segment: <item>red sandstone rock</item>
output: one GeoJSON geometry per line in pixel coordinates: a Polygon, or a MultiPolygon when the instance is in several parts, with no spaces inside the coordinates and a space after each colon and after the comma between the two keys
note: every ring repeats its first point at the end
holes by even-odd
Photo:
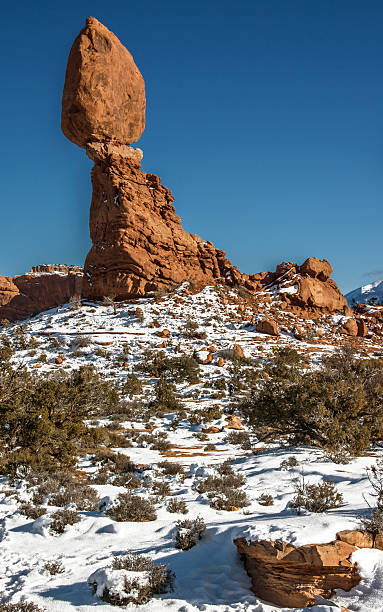
{"type": "Polygon", "coordinates": [[[69,55],[62,100],[62,130],[67,138],[81,147],[86,147],[88,142],[118,142],[122,144],[129,144],[139,139],[145,127],[145,86],[144,81],[131,55],[114,34],[92,16],[86,20],[86,25],[74,42],[69,55]]]}
{"type": "Polygon", "coordinates": [[[168,338],[170,335],[170,331],[168,329],[164,329],[156,332],[156,336],[160,337],[161,338],[168,338]]]}
{"type": "Polygon", "coordinates": [[[219,367],[223,367],[225,364],[225,362],[223,358],[221,357],[219,357],[216,364],[219,367]]]}
{"type": "Polygon", "coordinates": [[[218,427],[214,426],[211,426],[207,428],[202,428],[202,433],[211,434],[220,433],[221,431],[222,430],[218,427]]]}
{"type": "Polygon", "coordinates": [[[77,295],[81,295],[83,279],[82,273],[73,273],[69,271],[67,274],[63,273],[58,274],[56,273],[29,273],[22,276],[17,276],[12,279],[8,277],[0,277],[0,319],[6,318],[11,321],[20,320],[57,306],[61,305],[69,301],[70,297],[77,295]]]}
{"type": "Polygon", "coordinates": [[[356,337],[358,334],[358,325],[354,318],[350,318],[345,321],[339,329],[340,332],[344,334],[349,336],[356,337]]]}
{"type": "Polygon", "coordinates": [[[234,344],[231,349],[235,359],[241,359],[245,357],[244,351],[243,350],[241,346],[237,344],[234,344]]]}
{"type": "Polygon", "coordinates": [[[225,418],[226,421],[225,426],[227,429],[242,430],[243,426],[241,418],[235,415],[227,415],[225,418]]]}
{"type": "Polygon", "coordinates": [[[356,565],[350,561],[350,555],[358,549],[349,543],[338,540],[324,544],[316,544],[296,547],[286,542],[278,541],[257,541],[248,543],[245,538],[238,538],[234,542],[244,561],[246,570],[252,580],[252,589],[257,596],[276,605],[293,608],[311,606],[315,604],[317,595],[327,599],[331,597],[335,589],[339,588],[348,591],[360,582],[360,578],[356,565]]]}
{"type": "Polygon", "coordinates": [[[365,321],[361,319],[357,319],[356,321],[358,328],[358,330],[357,335],[360,337],[366,337],[369,332],[368,327],[365,321]]]}
{"type": "Polygon", "coordinates": [[[299,268],[299,272],[304,275],[307,275],[313,278],[317,278],[322,281],[326,281],[330,276],[333,270],[331,264],[326,260],[320,260],[316,257],[312,257],[307,259],[299,268]]]}
{"type": "Polygon", "coordinates": [[[274,336],[278,336],[280,335],[277,323],[275,321],[271,320],[260,320],[256,325],[256,331],[260,333],[263,333],[274,336]]]}

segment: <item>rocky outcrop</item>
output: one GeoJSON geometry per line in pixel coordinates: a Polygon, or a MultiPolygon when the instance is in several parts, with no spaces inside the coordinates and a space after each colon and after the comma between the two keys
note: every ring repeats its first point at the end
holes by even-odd
{"type": "MultiPolygon", "coordinates": [[[[130,54],[107,28],[93,18],[88,18],[85,26],[73,44],[68,61],[62,104],[62,128],[65,135],[73,142],[86,149],[88,155],[94,162],[92,173],[93,194],[90,215],[90,231],[93,244],[85,263],[84,295],[94,298],[112,295],[119,299],[139,297],[157,290],[168,289],[186,280],[200,286],[221,282],[245,287],[250,292],[259,291],[282,276],[284,283],[286,279],[285,263],[278,267],[276,273],[241,274],[226,257],[225,252],[196,235],[185,232],[172,204],[174,199],[169,189],[162,185],[159,177],[141,171],[142,151],[128,146],[139,138],[144,127],[145,92],[143,80],[130,54]]],[[[296,291],[281,292],[285,309],[308,310],[307,316],[325,312],[346,312],[347,304],[333,281],[329,279],[332,269],[328,261],[309,258],[300,268],[295,264],[288,264],[287,274],[298,274],[296,291]]]]}
{"type": "Polygon", "coordinates": [[[140,165],[141,152],[130,147],[113,145],[100,145],[92,143],[87,148],[87,153],[95,163],[92,173],[93,194],[90,215],[90,229],[93,245],[87,257],[84,268],[86,282],[85,291],[87,295],[95,298],[112,294],[121,299],[140,296],[164,288],[169,288],[186,280],[201,286],[223,279],[230,284],[243,284],[252,290],[262,286],[249,276],[240,274],[227,258],[224,251],[215,248],[213,244],[183,230],[180,218],[176,215],[171,192],[161,184],[159,177],[142,172],[140,165]]]}
{"type": "Polygon", "coordinates": [[[248,543],[245,538],[238,538],[234,542],[244,562],[245,568],[252,581],[252,590],[260,598],[280,606],[293,608],[311,606],[317,603],[317,596],[327,599],[331,597],[335,589],[342,589],[347,592],[361,581],[356,564],[350,561],[351,554],[357,550],[356,546],[344,541],[338,540],[324,544],[315,544],[296,547],[286,542],[280,541],[256,541],[248,543]]]}
{"type": "Polygon", "coordinates": [[[88,142],[115,142],[123,144],[131,144],[139,139],[145,127],[145,86],[144,81],[130,53],[120,42],[114,34],[93,17],[86,19],[86,26],[79,34],[74,42],[69,55],[62,100],[62,131],[68,139],[81,147],[86,147],[88,142]]]}
{"type": "Polygon", "coordinates": [[[280,308],[294,313],[303,318],[316,318],[324,314],[339,313],[348,315],[352,314],[346,300],[333,280],[329,277],[333,269],[327,260],[320,260],[314,257],[308,259],[300,266],[292,262],[284,262],[278,266],[275,273],[269,289],[277,291],[282,303],[280,308]]]}
{"type": "Polygon", "coordinates": [[[13,278],[0,276],[0,319],[7,319],[11,321],[20,320],[65,303],[73,296],[81,294],[82,290],[83,276],[80,267],[77,272],[69,269],[65,273],[65,266],[60,266],[60,272],[44,273],[31,272],[21,276],[17,276],[13,278]]]}

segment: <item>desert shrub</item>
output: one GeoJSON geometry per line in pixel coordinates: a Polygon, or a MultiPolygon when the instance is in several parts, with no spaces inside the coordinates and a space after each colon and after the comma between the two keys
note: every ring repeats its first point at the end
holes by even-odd
{"type": "Polygon", "coordinates": [[[252,448],[250,437],[248,433],[244,431],[240,431],[232,430],[227,433],[224,439],[224,442],[240,446],[244,450],[248,450],[252,448]]]}
{"type": "Polygon", "coordinates": [[[75,351],[79,349],[86,348],[92,345],[92,341],[90,337],[90,336],[83,335],[85,336],[82,336],[81,335],[74,338],[71,343],[71,351],[75,351]]]}
{"type": "MultiPolygon", "coordinates": [[[[225,462],[216,466],[216,472],[222,476],[230,476],[235,475],[235,471],[234,470],[230,464],[229,461],[225,461],[225,462]]],[[[243,479],[242,483],[246,482],[243,479]]]]}
{"type": "Polygon", "coordinates": [[[330,358],[324,359],[322,367],[314,371],[300,371],[297,365],[290,365],[278,361],[268,366],[268,378],[262,380],[236,406],[257,432],[260,439],[275,438],[283,438],[294,444],[313,444],[324,448],[340,446],[351,453],[358,453],[382,438],[383,434],[383,361],[375,359],[356,359],[347,348],[339,351],[330,358]]]}
{"type": "Polygon", "coordinates": [[[62,373],[53,377],[45,378],[30,374],[22,369],[13,370],[5,363],[0,369],[0,472],[14,475],[20,465],[28,465],[35,469],[49,470],[75,465],[78,448],[83,443],[92,441],[92,436],[97,434],[85,426],[84,419],[101,409],[105,410],[107,406],[118,404],[119,399],[117,391],[110,382],[102,381],[92,368],[84,367],[69,374],[62,373]]]}
{"type": "Polygon", "coordinates": [[[288,470],[298,466],[299,464],[298,460],[293,456],[291,456],[286,459],[283,460],[280,464],[280,469],[283,470],[288,470]]]}
{"type": "Polygon", "coordinates": [[[182,333],[183,337],[187,339],[206,339],[207,335],[206,331],[199,330],[199,325],[197,321],[192,320],[188,320],[185,324],[182,333]]]}
{"type": "Polygon", "coordinates": [[[99,464],[104,467],[110,472],[114,474],[122,473],[132,473],[136,471],[136,467],[134,463],[130,459],[130,457],[122,453],[116,452],[116,453],[108,451],[105,449],[99,449],[96,453],[92,454],[91,459],[93,464],[99,464]]]}
{"type": "Polygon", "coordinates": [[[19,508],[19,512],[24,515],[28,518],[34,520],[38,519],[41,515],[42,516],[46,514],[46,509],[39,506],[35,506],[32,504],[27,502],[27,503],[22,504],[19,508]]]}
{"type": "Polygon", "coordinates": [[[198,493],[206,493],[211,500],[210,506],[219,510],[231,510],[233,507],[238,508],[249,505],[249,501],[246,494],[240,487],[245,484],[245,479],[241,474],[236,474],[232,468],[224,464],[219,468],[226,474],[222,475],[210,475],[204,480],[197,484],[196,489],[198,493]]]}
{"type": "Polygon", "coordinates": [[[186,514],[189,512],[188,511],[185,500],[178,500],[175,498],[171,498],[168,503],[166,507],[167,511],[171,513],[177,513],[186,514]]]}
{"type": "Polygon", "coordinates": [[[257,498],[258,503],[263,506],[270,506],[274,504],[274,500],[271,494],[263,493],[257,498]]]}
{"type": "Polygon", "coordinates": [[[209,443],[205,446],[204,451],[210,452],[208,451],[215,451],[216,449],[216,448],[215,444],[211,443],[209,443]]]}
{"type": "Polygon", "coordinates": [[[316,485],[314,484],[307,484],[305,481],[304,475],[303,475],[295,485],[296,494],[294,498],[290,503],[290,507],[297,509],[298,514],[302,508],[314,513],[320,513],[332,509],[337,508],[343,505],[343,495],[338,491],[334,482],[332,481],[324,481],[316,485]]]}
{"type": "Polygon", "coordinates": [[[144,360],[137,366],[136,370],[157,378],[162,377],[171,382],[175,383],[188,382],[192,384],[199,381],[200,370],[199,366],[194,359],[183,355],[179,357],[168,357],[164,351],[158,351],[148,350],[144,352],[144,360]]]}
{"type": "Polygon", "coordinates": [[[237,488],[243,486],[246,482],[245,478],[241,474],[236,474],[232,468],[230,472],[222,476],[210,475],[205,479],[200,482],[196,485],[196,489],[198,493],[212,492],[221,493],[226,493],[230,489],[237,488]]]}
{"type": "Polygon", "coordinates": [[[71,483],[52,495],[48,503],[50,505],[62,507],[69,505],[74,505],[78,511],[94,511],[98,509],[99,498],[96,491],[92,487],[85,485],[78,485],[71,483]]]}
{"type": "Polygon", "coordinates": [[[129,373],[122,388],[122,391],[127,394],[130,398],[135,395],[139,395],[143,393],[143,387],[142,383],[139,379],[134,373],[129,373]]]}
{"type": "Polygon", "coordinates": [[[229,511],[235,508],[241,508],[249,505],[249,500],[246,494],[243,490],[239,489],[226,489],[225,493],[214,494],[210,493],[210,496],[213,495],[210,504],[211,507],[220,510],[224,510],[229,511]]]}
{"type": "Polygon", "coordinates": [[[184,551],[188,550],[195,546],[197,543],[203,536],[206,530],[206,525],[204,521],[200,516],[195,519],[186,519],[182,521],[178,521],[176,525],[175,542],[175,547],[184,551]]]}
{"type": "Polygon", "coordinates": [[[102,568],[93,573],[88,579],[88,583],[102,600],[112,605],[126,606],[130,604],[139,605],[147,603],[153,595],[166,593],[173,590],[175,575],[163,564],[155,564],[148,556],[128,553],[124,556],[114,557],[111,568],[102,568]],[[108,586],[104,583],[107,575],[108,586]]]}
{"type": "Polygon", "coordinates": [[[169,483],[165,480],[156,480],[152,482],[152,490],[153,494],[161,499],[162,499],[172,494],[172,491],[169,483]]]}
{"type": "Polygon", "coordinates": [[[183,466],[180,464],[176,462],[162,461],[157,464],[158,468],[159,468],[163,471],[165,475],[172,476],[180,474],[184,474],[185,471],[183,466]]]}
{"type": "Polygon", "coordinates": [[[46,364],[48,360],[47,355],[46,353],[39,353],[41,354],[37,357],[37,361],[40,363],[42,363],[46,364]]]}
{"type": "Polygon", "coordinates": [[[76,310],[80,309],[82,304],[81,299],[81,297],[77,295],[75,295],[70,297],[69,302],[70,306],[72,310],[76,310]]]}
{"type": "Polygon", "coordinates": [[[175,387],[172,383],[168,383],[165,379],[161,377],[155,386],[155,399],[153,405],[158,409],[170,411],[175,411],[181,408],[182,405],[176,393],[175,387]]]}
{"type": "Polygon", "coordinates": [[[324,449],[323,456],[326,460],[330,461],[336,464],[341,464],[345,465],[351,462],[353,458],[353,454],[346,448],[340,445],[336,444],[337,445],[332,445],[324,449]]]}
{"type": "Polygon", "coordinates": [[[65,572],[65,569],[63,565],[60,561],[56,560],[57,561],[46,562],[44,565],[44,569],[51,575],[57,575],[65,572]]]}
{"type": "Polygon", "coordinates": [[[130,490],[133,490],[141,486],[141,481],[139,477],[131,473],[127,472],[123,472],[113,477],[111,482],[115,486],[121,486],[126,488],[130,490]]]}
{"type": "Polygon", "coordinates": [[[106,513],[111,519],[119,522],[128,521],[138,522],[155,520],[157,517],[153,503],[149,500],[141,496],[135,495],[129,492],[130,493],[119,493],[116,504],[107,510],[106,513]]]}
{"type": "Polygon", "coordinates": [[[10,321],[8,319],[4,318],[3,317],[0,321],[0,327],[6,329],[10,326],[10,321]]]}
{"type": "Polygon", "coordinates": [[[73,525],[80,521],[77,512],[72,510],[64,509],[54,512],[51,516],[50,530],[57,534],[61,534],[64,532],[67,525],[73,525]]]}
{"type": "Polygon", "coordinates": [[[224,377],[220,377],[215,379],[211,382],[211,387],[214,389],[221,390],[223,391],[227,389],[227,382],[225,378],[224,377]]]}
{"type": "Polygon", "coordinates": [[[23,601],[18,603],[0,603],[0,611],[3,612],[45,612],[45,609],[38,607],[35,603],[23,601]]]}
{"type": "Polygon", "coordinates": [[[374,537],[379,534],[383,534],[383,509],[379,508],[372,508],[367,515],[363,516],[359,516],[363,530],[371,533],[374,537]]]}

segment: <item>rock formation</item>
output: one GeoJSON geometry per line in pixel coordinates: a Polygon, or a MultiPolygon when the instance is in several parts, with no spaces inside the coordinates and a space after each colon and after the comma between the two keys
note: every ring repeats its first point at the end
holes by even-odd
{"type": "Polygon", "coordinates": [[[86,147],[89,142],[113,142],[128,144],[135,142],[140,138],[145,126],[145,86],[144,81],[131,55],[114,34],[94,18],[89,17],[84,28],[73,43],[68,60],[62,102],[62,130],[67,138],[81,147],[86,147]]]}
{"type": "MultiPolygon", "coordinates": [[[[95,298],[110,294],[122,299],[140,296],[162,288],[167,288],[186,280],[201,286],[219,281],[234,285],[242,285],[250,291],[258,291],[286,271],[282,268],[275,274],[241,274],[226,257],[224,252],[198,236],[185,232],[172,204],[174,198],[157,176],[141,172],[142,151],[128,146],[140,137],[144,126],[145,93],[143,80],[131,56],[114,35],[94,18],[88,18],[85,27],[74,42],[69,56],[62,102],[62,128],[65,135],[73,142],[86,149],[88,155],[94,162],[92,173],[93,194],[90,215],[90,231],[93,244],[85,263],[84,295],[95,298]]],[[[315,312],[345,312],[348,307],[343,297],[329,276],[332,270],[329,262],[310,258],[299,268],[298,290],[293,293],[284,293],[285,308],[310,309],[310,316],[315,312]]],[[[291,264],[290,276],[298,273],[297,264],[291,264]]]]}
{"type": "Polygon", "coordinates": [[[339,540],[324,544],[315,544],[296,547],[286,542],[278,541],[257,541],[248,543],[244,537],[234,540],[238,550],[244,560],[246,570],[252,580],[252,590],[260,598],[280,606],[293,608],[311,606],[318,602],[317,597],[328,599],[332,596],[335,589],[342,589],[347,592],[361,581],[355,564],[350,561],[351,554],[357,550],[356,546],[339,540]]]}
{"type": "Polygon", "coordinates": [[[65,303],[72,297],[76,295],[81,295],[83,278],[81,268],[59,265],[61,266],[40,266],[44,268],[51,268],[52,271],[43,272],[35,271],[41,267],[32,268],[31,272],[21,276],[17,276],[13,278],[0,276],[0,319],[6,319],[10,321],[21,320],[38,313],[65,303]]]}
{"type": "Polygon", "coordinates": [[[332,268],[326,260],[309,258],[301,266],[290,262],[280,264],[274,273],[241,274],[226,257],[225,252],[198,236],[184,231],[172,203],[174,199],[169,189],[162,185],[159,177],[141,171],[142,150],[128,146],[140,138],[145,124],[145,88],[143,79],[131,55],[112,32],[91,16],[74,42],[68,60],[62,102],[62,130],[67,138],[85,150],[93,161],[92,178],[93,193],[90,214],[90,232],[93,245],[86,259],[82,288],[80,271],[72,269],[71,273],[45,267],[36,268],[33,272],[51,272],[49,276],[35,278],[29,274],[20,277],[0,279],[0,318],[19,319],[64,302],[75,292],[94,299],[112,296],[118,299],[136,298],[161,289],[168,289],[184,281],[190,281],[197,287],[218,282],[242,287],[252,294],[260,294],[257,299],[259,303],[277,299],[280,308],[306,318],[312,318],[331,313],[351,314],[346,301],[330,276],[332,268]]]}

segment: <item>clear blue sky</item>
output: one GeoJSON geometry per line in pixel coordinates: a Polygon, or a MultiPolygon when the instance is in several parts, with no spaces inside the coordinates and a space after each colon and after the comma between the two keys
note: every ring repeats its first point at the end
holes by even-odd
{"type": "Polygon", "coordinates": [[[19,275],[37,263],[82,263],[90,246],[88,227],[91,164],[84,151],[67,141],[60,131],[61,96],[69,48],[88,15],[93,15],[113,31],[132,54],[147,83],[147,126],[139,145],[144,151],[143,170],[158,174],[176,197],[176,209],[186,229],[208,239],[227,252],[233,263],[246,273],[273,269],[282,259],[301,262],[310,255],[329,259],[334,268],[334,276],[344,293],[383,274],[382,241],[383,215],[383,4],[382,0],[207,0],[73,1],[57,2],[40,0],[9,2],[2,7],[2,35],[0,41],[1,83],[1,188],[0,275],[19,275]]]}

